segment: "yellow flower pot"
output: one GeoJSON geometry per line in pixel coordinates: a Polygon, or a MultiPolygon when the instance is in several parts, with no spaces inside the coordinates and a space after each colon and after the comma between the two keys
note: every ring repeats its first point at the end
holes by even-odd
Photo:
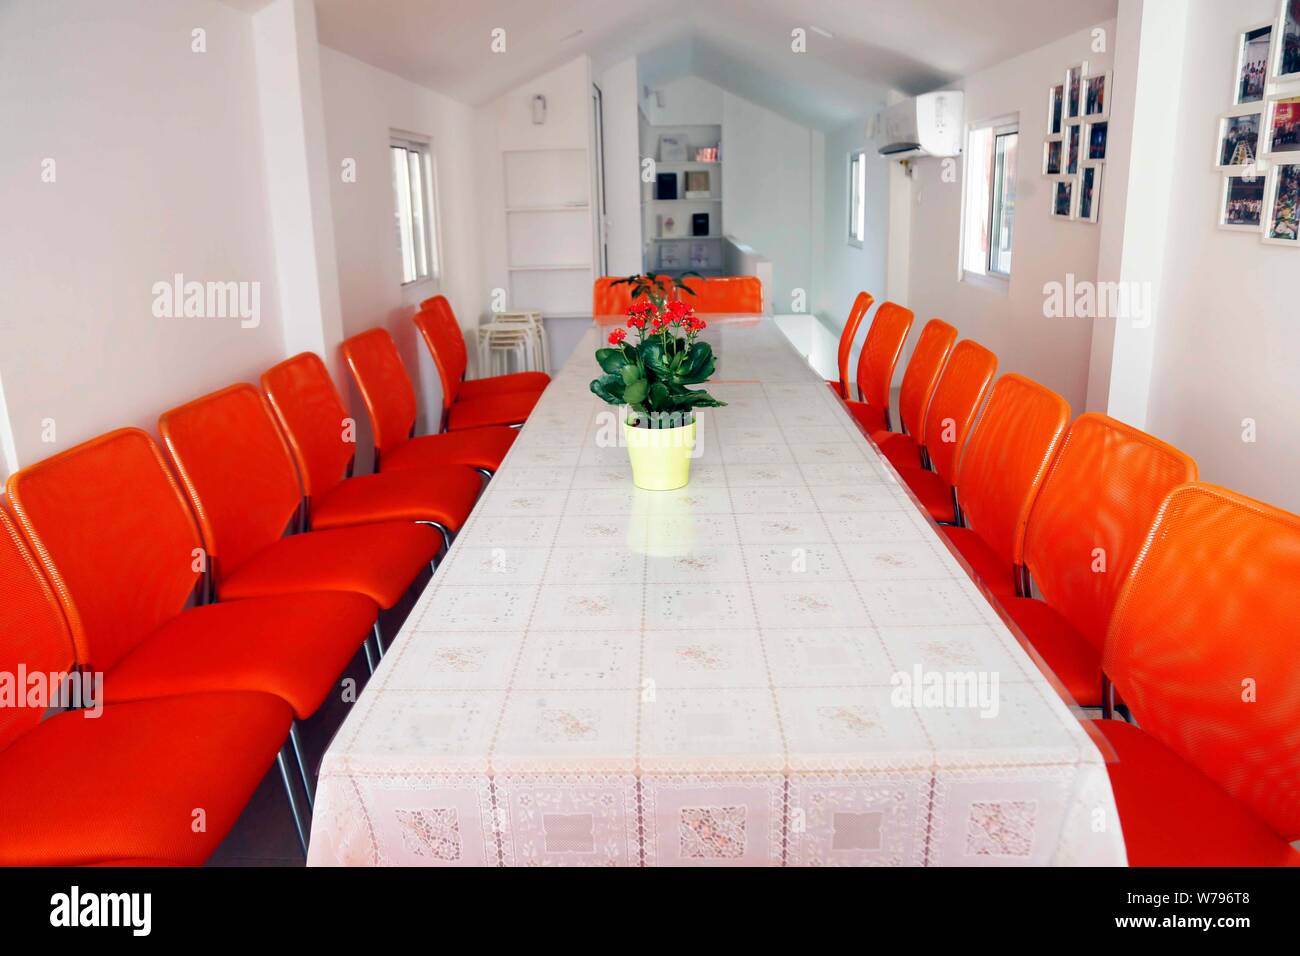
{"type": "Polygon", "coordinates": [[[689,482],[690,464],[695,445],[696,429],[695,423],[674,428],[654,429],[633,427],[624,421],[624,432],[636,487],[647,490],[670,490],[684,487],[689,482]]]}

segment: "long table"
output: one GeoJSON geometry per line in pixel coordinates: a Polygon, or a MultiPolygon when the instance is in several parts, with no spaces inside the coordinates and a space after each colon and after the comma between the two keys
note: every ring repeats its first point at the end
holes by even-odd
{"type": "Polygon", "coordinates": [[[615,411],[589,393],[599,321],[552,383],[322,760],[308,860],[311,865],[1123,865],[1125,851],[1102,754],[1004,620],[839,401],[767,317],[709,317],[719,373],[707,388],[729,405],[701,413],[690,485],[675,492],[635,490],[615,411]]]}

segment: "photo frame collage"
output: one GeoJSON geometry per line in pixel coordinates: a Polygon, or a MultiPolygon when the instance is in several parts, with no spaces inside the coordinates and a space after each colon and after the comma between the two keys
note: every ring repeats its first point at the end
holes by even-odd
{"type": "Polygon", "coordinates": [[[1237,35],[1232,106],[1218,118],[1215,165],[1222,175],[1222,189],[1217,211],[1219,228],[1257,235],[1266,243],[1300,248],[1300,0],[1281,0],[1276,18],[1270,22],[1252,25],[1237,35]]]}
{"type": "Polygon", "coordinates": [[[1050,215],[1054,218],[1094,223],[1099,219],[1102,181],[1107,150],[1112,75],[1110,71],[1091,72],[1086,61],[1067,69],[1062,83],[1048,88],[1048,131],[1044,144],[1042,174],[1050,184],[1050,215]]]}

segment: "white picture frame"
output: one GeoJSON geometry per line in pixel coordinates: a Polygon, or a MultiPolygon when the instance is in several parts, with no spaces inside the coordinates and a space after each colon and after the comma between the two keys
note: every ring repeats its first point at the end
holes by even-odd
{"type": "Polygon", "coordinates": [[[1235,107],[1253,106],[1261,107],[1267,96],[1269,82],[1274,64],[1273,59],[1273,40],[1276,33],[1276,23],[1271,21],[1252,25],[1239,33],[1235,60],[1234,85],[1232,100],[1235,107]],[[1262,75],[1258,95],[1247,98],[1245,94],[1245,77],[1244,72],[1248,62],[1254,62],[1249,59],[1248,52],[1257,35],[1267,30],[1267,38],[1263,40],[1265,46],[1262,75]]]}
{"type": "Polygon", "coordinates": [[[1097,73],[1084,75],[1081,92],[1080,115],[1085,123],[1109,120],[1109,115],[1112,89],[1111,84],[1112,72],[1108,70],[1097,73]],[[1096,90],[1100,91],[1099,105],[1092,102],[1092,98],[1096,90]]]}
{"type": "Polygon", "coordinates": [[[1083,159],[1084,147],[1083,143],[1084,123],[1078,119],[1067,121],[1064,134],[1063,163],[1062,174],[1072,176],[1077,175],[1079,166],[1083,159]]]}
{"type": "Polygon", "coordinates": [[[1077,176],[1061,176],[1055,178],[1051,181],[1049,214],[1053,219],[1074,220],[1077,214],[1077,176]],[[1060,211],[1062,207],[1060,202],[1062,189],[1066,191],[1064,211],[1060,211]]]}
{"type": "Polygon", "coordinates": [[[1048,137],[1059,136],[1064,132],[1065,112],[1065,93],[1066,87],[1064,83],[1051,86],[1048,93],[1047,130],[1048,137]]]}
{"type": "Polygon", "coordinates": [[[1267,108],[1264,113],[1264,125],[1261,131],[1261,157],[1272,162],[1293,162],[1300,158],[1300,89],[1293,89],[1288,91],[1275,93],[1266,98],[1267,108]],[[1283,108],[1287,109],[1289,115],[1287,120],[1295,129],[1295,142],[1286,144],[1286,148],[1279,150],[1275,142],[1276,126],[1279,113],[1283,108]]]}
{"type": "Polygon", "coordinates": [[[688,145],[685,137],[674,134],[661,134],[659,138],[659,161],[666,163],[685,163],[688,158],[688,145]]]}
{"type": "Polygon", "coordinates": [[[1104,166],[1100,161],[1081,161],[1076,185],[1074,201],[1076,218],[1080,221],[1094,224],[1098,222],[1101,203],[1104,166]]]}
{"type": "Polygon", "coordinates": [[[1219,203],[1217,209],[1217,226],[1223,230],[1261,235],[1263,228],[1267,193],[1265,176],[1261,173],[1255,173],[1253,177],[1229,173],[1224,175],[1219,203]],[[1242,200],[1251,198],[1257,184],[1260,206],[1259,221],[1252,223],[1232,220],[1229,210],[1230,199],[1242,200]],[[1239,191],[1234,197],[1233,190],[1239,191]],[[1244,186],[1245,192],[1240,191],[1244,186]]]}
{"type": "Polygon", "coordinates": [[[1256,104],[1235,107],[1219,117],[1215,145],[1214,167],[1223,171],[1239,171],[1259,167],[1262,154],[1261,140],[1265,132],[1264,122],[1267,110],[1256,104]],[[1226,142],[1234,127],[1251,116],[1255,117],[1255,131],[1254,144],[1247,155],[1242,153],[1245,143],[1240,143],[1229,153],[1226,142]]]}
{"type": "Polygon", "coordinates": [[[1088,61],[1083,61],[1067,68],[1064,83],[1065,108],[1064,115],[1065,122],[1082,118],[1082,78],[1088,75],[1088,61]]]}
{"type": "Polygon", "coordinates": [[[1271,47],[1271,61],[1269,75],[1272,80],[1283,83],[1300,82],[1300,13],[1292,16],[1291,0],[1279,0],[1279,11],[1275,21],[1271,47]],[[1292,66],[1297,67],[1290,72],[1282,72],[1287,65],[1288,52],[1291,52],[1292,66]],[[1291,51],[1287,50],[1288,37],[1294,37],[1293,45],[1298,49],[1291,51]]]}
{"type": "Polygon", "coordinates": [[[1108,118],[1085,123],[1082,137],[1081,162],[1105,163],[1107,157],[1108,147],[1108,118]],[[1098,129],[1104,129],[1104,141],[1100,155],[1093,155],[1094,146],[1093,142],[1094,132],[1098,129]]]}
{"type": "Polygon", "coordinates": [[[1260,235],[1264,243],[1296,249],[1300,249],[1300,161],[1273,164],[1269,171],[1264,196],[1265,200],[1260,235]],[[1280,191],[1284,182],[1288,183],[1292,195],[1290,219],[1291,227],[1296,234],[1294,238],[1277,238],[1274,233],[1277,226],[1277,206],[1280,191]]]}
{"type": "Polygon", "coordinates": [[[1055,177],[1063,175],[1065,159],[1065,141],[1062,135],[1047,136],[1044,145],[1042,167],[1042,175],[1046,177],[1055,177]],[[1052,167],[1051,160],[1054,153],[1055,159],[1055,168],[1052,167]]]}

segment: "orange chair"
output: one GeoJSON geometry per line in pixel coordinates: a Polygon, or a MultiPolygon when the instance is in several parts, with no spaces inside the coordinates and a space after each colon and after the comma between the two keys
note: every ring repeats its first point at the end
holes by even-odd
{"type": "Polygon", "coordinates": [[[431,353],[444,385],[449,381],[453,382],[454,401],[470,401],[510,392],[541,392],[549,385],[551,378],[546,372],[529,371],[465,380],[468,364],[468,354],[463,332],[446,297],[441,294],[422,301],[415,319],[416,325],[431,353]]]}
{"type": "MultiPolygon", "coordinates": [[[[617,284],[620,277],[604,276],[595,280],[593,284],[593,316],[623,316],[632,303],[631,286],[627,284],[617,284]]],[[[665,297],[671,296],[672,290],[671,280],[665,276],[656,276],[655,281],[665,297]]]]}
{"type": "Polygon", "coordinates": [[[996,373],[998,361],[996,355],[974,341],[965,340],[955,346],[942,372],[926,411],[920,439],[910,434],[894,433],[872,435],[882,453],[901,471],[932,465],[949,486],[955,483],[956,460],[996,373]]]}
{"type": "Polygon", "coordinates": [[[1022,376],[1008,373],[996,383],[985,408],[971,432],[970,442],[959,458],[956,487],[958,518],[964,527],[944,527],[944,533],[988,589],[997,597],[1028,596],[1023,570],[1023,549],[1028,514],[1069,422],[1069,405],[1060,395],[1022,376]]]}
{"type": "Polygon", "coordinates": [[[1111,745],[1118,760],[1107,764],[1131,866],[1300,866],[1300,855],[1287,844],[1300,838],[1300,684],[1296,679],[1296,623],[1300,616],[1300,517],[1215,486],[1193,483],[1178,487],[1165,499],[1117,601],[1105,645],[1104,666],[1141,728],[1113,719],[1088,723],[1111,745]]]}
{"type": "Polygon", "coordinates": [[[905,342],[914,320],[914,312],[888,300],[878,308],[866,335],[859,357],[857,372],[857,392],[859,401],[847,403],[851,413],[861,422],[864,415],[870,415],[884,431],[890,429],[889,402],[894,373],[905,342]]]}
{"type": "MultiPolygon", "coordinates": [[[[77,663],[87,670],[106,672],[104,691],[108,703],[218,691],[259,691],[281,697],[301,719],[314,713],[373,628],[378,608],[370,598],[344,591],[296,594],[185,609],[195,589],[203,584],[206,559],[202,540],[186,502],[154,441],[140,429],[119,429],[48,458],[10,476],[7,489],[25,535],[43,563],[68,621],[77,663]]],[[[310,800],[311,791],[295,726],[290,736],[310,800]]]]}
{"type": "Polygon", "coordinates": [[[260,380],[292,451],[304,488],[304,527],[317,530],[388,521],[413,521],[431,524],[441,532],[447,547],[469,514],[482,488],[481,475],[465,465],[446,465],[433,469],[420,469],[350,477],[356,442],[348,437],[348,415],[319,356],[306,351],[269,369],[260,380]]]}
{"type": "Polygon", "coordinates": [[[1177,449],[1103,414],[1083,414],[1071,426],[1030,511],[1024,546],[1024,563],[1044,600],[1025,597],[1006,600],[1003,605],[1073,699],[1080,706],[1103,706],[1102,648],[1118,591],[1135,559],[1163,499],[1176,486],[1197,479],[1195,461],[1177,449]]]}
{"type": "Polygon", "coordinates": [[[839,377],[838,382],[827,381],[828,386],[838,393],[842,399],[848,401],[851,397],[849,377],[849,362],[855,337],[862,321],[874,302],[874,297],[862,290],[856,297],[839,339],[837,362],[839,377]]]}
{"type": "MultiPolygon", "coordinates": [[[[919,435],[925,420],[925,413],[944,365],[950,354],[957,337],[957,330],[949,324],[933,318],[923,328],[902,379],[899,402],[900,424],[904,433],[919,435]]],[[[876,405],[850,402],[850,411],[865,431],[878,441],[882,441],[892,433],[888,426],[886,409],[876,405]]]]}
{"type": "Polygon", "coordinates": [[[302,497],[293,460],[265,399],[253,386],[241,383],[202,397],[161,415],[159,429],[197,516],[207,554],[214,593],[225,600],[310,591],[342,591],[363,594],[385,609],[393,606],[444,544],[437,531],[424,525],[397,521],[283,535],[297,521],[302,497]]]}
{"type": "Polygon", "coordinates": [[[414,437],[417,409],[414,387],[403,365],[392,337],[384,328],[374,328],[343,341],[341,350],[368,412],[373,434],[375,471],[424,470],[450,464],[467,465],[489,476],[498,469],[518,434],[516,430],[505,426],[414,437]]]}
{"type": "MultiPolygon", "coordinates": [[[[85,710],[69,709],[44,720],[41,706],[5,706],[0,714],[0,866],[161,865],[202,865],[229,832],[269,767],[275,762],[290,725],[291,709],[275,695],[223,691],[107,705],[94,717],[98,703],[85,710]],[[195,807],[204,809],[205,827],[194,829],[195,807]]],[[[73,643],[57,598],[5,512],[0,513],[0,671],[14,675],[21,666],[30,675],[68,674],[74,667],[73,643]]]]}
{"type": "Polygon", "coordinates": [[[676,290],[680,299],[691,306],[699,314],[733,313],[738,314],[760,314],[764,311],[761,280],[754,276],[732,276],[728,277],[690,278],[684,280],[694,296],[682,289],[676,290]]]}

